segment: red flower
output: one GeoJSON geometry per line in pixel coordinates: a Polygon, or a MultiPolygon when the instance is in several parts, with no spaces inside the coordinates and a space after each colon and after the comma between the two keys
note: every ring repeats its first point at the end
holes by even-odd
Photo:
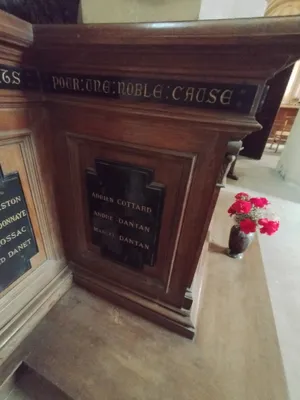
{"type": "Polygon", "coordinates": [[[256,230],[256,223],[252,220],[248,218],[243,220],[240,223],[240,230],[246,234],[257,231],[256,230]]]}
{"type": "Polygon", "coordinates": [[[279,221],[275,221],[269,220],[266,218],[262,218],[264,219],[259,219],[258,222],[262,227],[260,228],[260,232],[263,234],[273,235],[274,233],[278,231],[279,227],[279,221]]]}
{"type": "Polygon", "coordinates": [[[253,197],[255,198],[250,198],[250,200],[249,200],[255,207],[260,208],[264,208],[267,204],[268,206],[269,202],[266,198],[262,197],[261,198],[257,198],[253,197]]]}
{"type": "Polygon", "coordinates": [[[246,214],[251,211],[252,205],[249,201],[239,200],[237,200],[236,202],[232,204],[228,210],[228,212],[230,215],[237,214],[246,214]]]}
{"type": "Polygon", "coordinates": [[[228,209],[228,212],[230,215],[231,216],[236,213],[235,208],[234,210],[233,205],[229,207],[231,208],[228,209]]]}
{"type": "Polygon", "coordinates": [[[248,193],[244,192],[238,192],[240,193],[236,194],[235,198],[238,200],[248,200],[250,196],[249,195],[248,193]]]}

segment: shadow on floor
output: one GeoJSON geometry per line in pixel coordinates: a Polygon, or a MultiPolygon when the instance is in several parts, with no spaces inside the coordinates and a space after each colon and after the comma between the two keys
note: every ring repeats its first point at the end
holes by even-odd
{"type": "Polygon", "coordinates": [[[73,400],[59,389],[50,382],[25,365],[23,363],[17,371],[15,377],[14,375],[15,381],[12,390],[6,399],[7,400],[73,400]]]}

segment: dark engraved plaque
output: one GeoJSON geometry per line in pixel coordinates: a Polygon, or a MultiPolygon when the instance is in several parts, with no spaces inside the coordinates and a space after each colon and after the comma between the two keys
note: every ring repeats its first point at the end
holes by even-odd
{"type": "Polygon", "coordinates": [[[17,172],[4,176],[0,166],[0,291],[4,290],[8,286],[31,268],[30,260],[38,251],[30,220],[26,203],[19,176],[17,172]]]}
{"type": "Polygon", "coordinates": [[[155,262],[164,200],[164,186],[158,183],[153,182],[154,170],[126,164],[96,159],[95,161],[96,171],[90,169],[86,171],[86,180],[91,230],[92,243],[100,247],[103,256],[117,262],[136,269],[141,269],[144,265],[153,266],[155,262]]]}
{"type": "Polygon", "coordinates": [[[118,99],[124,102],[138,102],[158,103],[188,107],[230,111],[246,114],[250,112],[257,94],[258,86],[251,84],[236,84],[230,83],[182,81],[166,79],[157,79],[133,77],[88,75],[69,73],[43,72],[39,73],[33,69],[16,67],[7,65],[0,65],[0,89],[21,90],[42,90],[49,93],[68,94],[97,97],[112,99],[118,99]]]}
{"type": "Polygon", "coordinates": [[[40,82],[38,74],[36,70],[32,69],[27,69],[5,65],[0,65],[0,89],[19,90],[40,90],[40,82]]]}
{"type": "Polygon", "coordinates": [[[231,111],[242,113],[249,113],[253,105],[258,89],[258,85],[248,84],[240,84],[212,82],[194,82],[160,79],[130,77],[87,75],[82,75],[71,73],[53,73],[41,72],[41,78],[44,92],[67,94],[73,94],[81,96],[90,96],[115,99],[119,99],[125,101],[159,103],[181,106],[209,109],[231,111]]]}

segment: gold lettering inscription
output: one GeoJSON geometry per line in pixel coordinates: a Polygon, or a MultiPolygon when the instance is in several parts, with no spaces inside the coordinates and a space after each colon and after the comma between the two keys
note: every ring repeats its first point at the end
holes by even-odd
{"type": "Polygon", "coordinates": [[[26,216],[27,215],[25,210],[23,210],[14,215],[9,217],[4,220],[0,222],[0,229],[1,229],[18,220],[26,216]]]}
{"type": "Polygon", "coordinates": [[[173,91],[172,93],[172,97],[174,100],[178,100],[180,99],[180,95],[178,92],[179,96],[178,98],[176,95],[178,90],[181,91],[185,88],[181,86],[176,86],[173,91]]]}
{"type": "Polygon", "coordinates": [[[143,86],[141,83],[136,83],[135,87],[135,91],[134,95],[139,97],[142,96],[142,92],[143,86]]]}
{"type": "Polygon", "coordinates": [[[159,84],[155,86],[153,92],[153,96],[158,99],[160,99],[162,96],[163,86],[159,84]]]}
{"type": "Polygon", "coordinates": [[[6,208],[11,206],[12,205],[19,203],[21,200],[21,196],[15,196],[15,197],[10,199],[6,201],[1,203],[0,206],[0,210],[6,209],[6,208]]]}
{"type": "Polygon", "coordinates": [[[126,95],[125,87],[125,83],[121,81],[118,81],[118,94],[125,95],[126,95]]]}
{"type": "Polygon", "coordinates": [[[19,85],[21,82],[20,76],[20,72],[14,71],[12,73],[13,81],[12,79],[12,84],[19,85]]]}
{"type": "Polygon", "coordinates": [[[113,221],[113,217],[107,214],[96,211],[94,211],[94,215],[103,219],[104,219],[108,220],[113,221]]]}
{"type": "Polygon", "coordinates": [[[66,80],[66,85],[67,89],[68,89],[72,90],[73,88],[72,83],[72,79],[71,77],[67,77],[66,80]]]}
{"type": "Polygon", "coordinates": [[[151,97],[151,93],[147,93],[148,89],[148,84],[146,83],[144,87],[144,90],[143,97],[150,98],[151,97]]]}
{"type": "Polygon", "coordinates": [[[93,80],[94,88],[94,92],[101,92],[101,81],[96,79],[93,80]]]}
{"type": "Polygon", "coordinates": [[[126,93],[130,96],[134,94],[134,86],[130,81],[127,85],[126,93]]]}
{"type": "Polygon", "coordinates": [[[233,92],[233,90],[225,90],[221,95],[220,100],[221,104],[225,105],[229,105],[230,103],[233,92]]]}
{"type": "Polygon", "coordinates": [[[73,78],[73,89],[74,91],[78,91],[80,90],[79,85],[79,79],[77,78],[73,78]]]}
{"type": "Polygon", "coordinates": [[[117,199],[117,204],[123,206],[123,207],[127,207],[132,209],[148,213],[152,213],[152,209],[149,207],[139,205],[135,203],[120,199],[117,199]]]}
{"type": "Polygon", "coordinates": [[[150,227],[137,223],[133,221],[128,221],[123,219],[119,217],[117,220],[118,223],[132,228],[146,232],[150,233],[150,227]]]}
{"type": "Polygon", "coordinates": [[[133,245],[133,246],[148,250],[149,250],[149,245],[127,237],[120,235],[119,238],[120,241],[123,242],[133,245]]]}
{"type": "Polygon", "coordinates": [[[110,92],[110,81],[106,80],[103,82],[103,91],[105,94],[109,94],[110,92]]]}
{"type": "Polygon", "coordinates": [[[106,236],[113,237],[115,237],[115,234],[112,232],[107,231],[94,226],[93,225],[93,230],[96,232],[106,236]]]}
{"type": "Polygon", "coordinates": [[[59,80],[57,76],[52,76],[52,80],[54,89],[56,90],[56,89],[59,84],[59,80]]]}
{"type": "Polygon", "coordinates": [[[217,97],[218,93],[222,90],[218,89],[215,88],[213,89],[209,92],[208,99],[207,98],[206,103],[215,104],[217,100],[217,97]]]}
{"type": "Polygon", "coordinates": [[[186,91],[186,95],[184,101],[193,101],[195,88],[193,87],[188,87],[186,91]]]}
{"type": "Polygon", "coordinates": [[[66,87],[65,86],[65,82],[63,77],[59,77],[59,86],[62,88],[66,87]]]}
{"type": "Polygon", "coordinates": [[[26,228],[27,227],[23,226],[21,228],[16,231],[11,233],[5,237],[1,238],[0,241],[0,247],[5,245],[5,244],[10,242],[15,239],[19,236],[26,232],[26,228]]]}
{"type": "MultiPolygon", "coordinates": [[[[122,96],[126,96],[143,97],[150,100],[162,100],[173,103],[178,102],[193,103],[193,105],[204,103],[208,105],[213,105],[218,104],[222,106],[227,106],[231,104],[234,90],[230,88],[226,89],[222,83],[223,88],[213,87],[210,82],[207,87],[198,87],[196,83],[192,86],[181,85],[175,82],[171,83],[165,91],[166,83],[156,83],[152,81],[148,83],[144,81],[134,83],[126,78],[123,80],[104,79],[103,81],[95,78],[81,78],[58,76],[52,76],[52,86],[54,90],[65,89],[77,92],[101,93],[107,95],[113,93],[122,96]]],[[[17,76],[17,82],[20,80],[17,76]]]]}
{"type": "Polygon", "coordinates": [[[92,194],[92,198],[93,197],[100,200],[112,203],[114,203],[114,199],[112,197],[104,196],[104,195],[93,192],[92,194]]]}
{"type": "Polygon", "coordinates": [[[92,79],[86,79],[86,83],[85,87],[88,92],[92,92],[93,90],[93,84],[92,79]]]}
{"type": "Polygon", "coordinates": [[[23,250],[30,245],[31,239],[32,238],[28,239],[19,245],[14,249],[13,250],[8,252],[9,259],[10,258],[12,257],[21,251],[23,250]]]}
{"type": "Polygon", "coordinates": [[[198,103],[202,103],[204,100],[206,92],[207,89],[205,88],[199,88],[196,94],[196,100],[198,103]]]}

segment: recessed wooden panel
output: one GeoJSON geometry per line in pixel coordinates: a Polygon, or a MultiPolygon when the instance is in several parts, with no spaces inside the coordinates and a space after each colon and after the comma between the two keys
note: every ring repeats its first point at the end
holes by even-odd
{"type": "MultiPolygon", "coordinates": [[[[166,291],[167,284],[171,270],[172,262],[176,248],[176,238],[185,195],[188,188],[188,182],[192,169],[194,155],[160,151],[156,149],[134,148],[90,139],[67,133],[68,147],[71,161],[70,169],[74,186],[70,189],[70,198],[74,204],[74,217],[72,225],[76,224],[77,236],[72,238],[77,242],[75,247],[71,240],[70,246],[72,253],[71,258],[75,261],[83,263],[100,275],[114,280],[139,290],[145,290],[153,294],[160,290],[166,291]],[[145,265],[141,273],[134,271],[124,271],[121,266],[102,256],[99,248],[92,243],[89,214],[88,198],[85,181],[85,170],[93,169],[97,158],[133,165],[137,167],[153,170],[153,179],[165,187],[164,207],[162,212],[160,237],[156,261],[153,266],[145,265]],[[73,251],[77,249],[75,258],[73,251]]],[[[69,236],[73,230],[71,225],[67,228],[69,236]]]]}
{"type": "Polygon", "coordinates": [[[4,175],[0,164],[0,229],[1,233],[0,244],[0,291],[2,291],[31,268],[30,260],[38,251],[38,250],[29,215],[27,206],[18,172],[14,172],[6,175],[4,175]]]}
{"type": "Polygon", "coordinates": [[[22,280],[24,279],[47,260],[59,260],[61,252],[57,227],[58,223],[53,202],[52,167],[51,154],[50,147],[46,133],[47,131],[47,121],[44,110],[38,107],[29,109],[25,109],[21,104],[19,107],[5,108],[1,109],[0,134],[0,162],[4,175],[15,174],[19,175],[21,185],[38,251],[30,260],[31,268],[19,279],[15,281],[6,289],[1,294],[2,297],[22,280]]]}
{"type": "Polygon", "coordinates": [[[0,157],[3,173],[6,175],[17,171],[20,177],[20,182],[21,182],[33,229],[39,251],[36,255],[31,258],[31,264],[34,269],[47,259],[46,258],[43,241],[32,195],[32,190],[36,190],[30,187],[27,173],[24,161],[24,155],[26,154],[25,143],[31,140],[29,138],[30,132],[19,132],[14,139],[12,133],[9,139],[0,140],[0,157]]]}

